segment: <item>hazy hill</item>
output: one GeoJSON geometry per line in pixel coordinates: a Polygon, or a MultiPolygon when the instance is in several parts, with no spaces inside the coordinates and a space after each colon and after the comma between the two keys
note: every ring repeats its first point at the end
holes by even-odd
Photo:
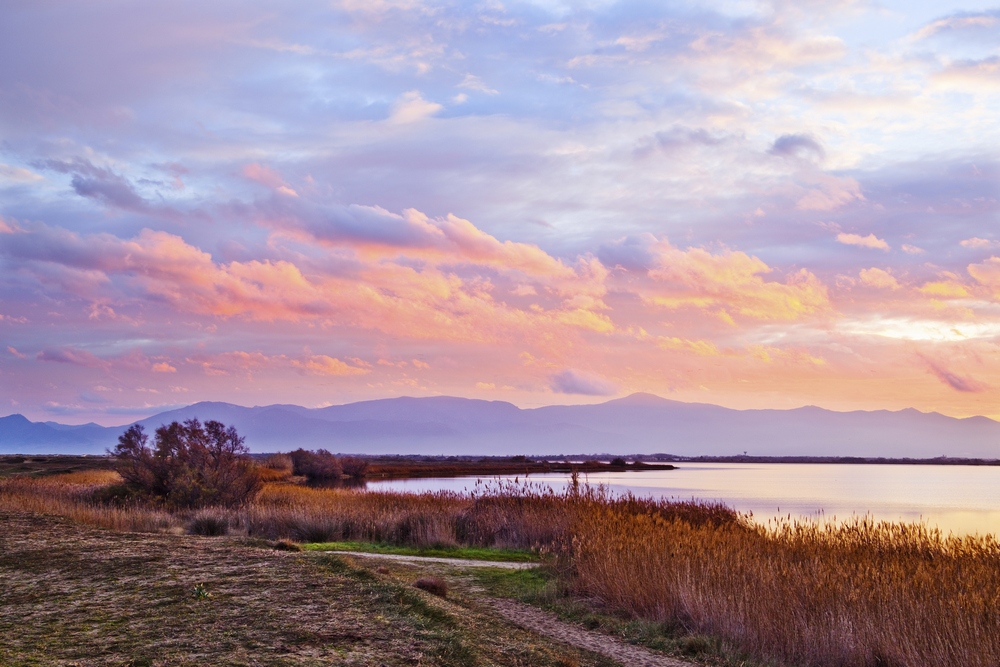
{"type": "MultiPolygon", "coordinates": [[[[291,405],[275,405],[251,408],[216,402],[203,402],[140,420],[150,433],[160,424],[197,417],[203,421],[213,419],[236,426],[254,452],[323,447],[335,452],[456,454],[665,453],[680,455],[778,455],[1000,458],[1000,423],[983,417],[960,419],[915,410],[836,412],[814,407],[785,410],[734,410],[713,405],[676,402],[644,393],[599,404],[521,409],[509,403],[448,397],[382,399],[314,409],[291,405]]],[[[52,422],[34,423],[17,414],[0,419],[0,453],[99,453],[112,446],[125,427],[69,426],[52,422]]]]}

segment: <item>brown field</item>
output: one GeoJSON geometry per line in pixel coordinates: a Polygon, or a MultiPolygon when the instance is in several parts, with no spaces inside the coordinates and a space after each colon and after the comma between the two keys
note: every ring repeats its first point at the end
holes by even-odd
{"type": "Polygon", "coordinates": [[[521,630],[462,592],[461,580],[449,572],[457,587],[445,600],[411,586],[424,573],[408,567],[369,569],[334,556],[281,551],[245,538],[114,532],[44,515],[0,510],[0,664],[7,666],[100,666],[130,667],[171,665],[298,666],[343,665],[392,667],[410,665],[540,667],[612,667],[615,663],[594,653],[521,630]]]}
{"type": "Polygon", "coordinates": [[[469,496],[444,493],[413,495],[310,488],[288,483],[269,483],[255,503],[238,510],[209,509],[169,513],[141,505],[109,506],[92,500],[114,478],[106,473],[75,473],[47,477],[0,479],[0,512],[31,512],[68,517],[80,523],[127,531],[244,535],[249,538],[306,541],[362,540],[417,546],[467,545],[537,549],[546,557],[563,593],[622,619],[644,619],[674,637],[708,637],[732,656],[747,655],[762,664],[828,667],[985,667],[1000,664],[1000,546],[991,538],[948,538],[918,525],[874,523],[862,520],[838,527],[791,523],[760,527],[722,506],[615,498],[585,488],[560,494],[521,484],[494,485],[469,496]]]}

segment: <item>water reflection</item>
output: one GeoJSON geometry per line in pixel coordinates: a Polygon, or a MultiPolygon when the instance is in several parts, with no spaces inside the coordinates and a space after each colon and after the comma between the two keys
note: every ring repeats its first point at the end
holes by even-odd
{"type": "MultiPolygon", "coordinates": [[[[592,485],[603,484],[616,493],[631,492],[637,495],[681,499],[719,500],[742,512],[751,512],[755,520],[762,523],[779,516],[815,518],[828,521],[868,515],[878,520],[897,521],[922,521],[956,535],[977,534],[1000,534],[1000,466],[982,466],[819,464],[682,464],[674,471],[604,472],[582,476],[582,480],[592,485]]],[[[430,490],[471,491],[475,486],[476,478],[422,479],[368,482],[368,489],[417,492],[430,490]]],[[[568,483],[568,476],[561,474],[531,475],[530,481],[561,489],[568,483]]]]}

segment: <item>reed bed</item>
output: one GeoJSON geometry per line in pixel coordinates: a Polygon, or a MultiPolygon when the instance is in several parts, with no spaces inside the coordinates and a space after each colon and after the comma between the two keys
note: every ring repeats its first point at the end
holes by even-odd
{"type": "Polygon", "coordinates": [[[37,478],[21,476],[0,479],[0,510],[34,512],[65,517],[77,522],[125,532],[165,532],[177,529],[181,525],[177,517],[170,513],[141,504],[112,504],[96,502],[95,497],[100,491],[121,480],[116,473],[109,471],[85,471],[37,478]]]}
{"type": "Polygon", "coordinates": [[[759,526],[723,505],[610,496],[600,489],[572,487],[563,492],[512,482],[481,485],[468,494],[440,493],[408,494],[313,488],[287,483],[268,484],[253,504],[237,509],[209,508],[175,514],[135,502],[102,502],[114,474],[88,472],[42,478],[0,478],[0,510],[25,510],[65,516],[77,521],[128,531],[186,531],[206,536],[237,532],[271,540],[318,541],[359,540],[417,546],[484,546],[537,549],[549,554],[565,589],[595,601],[609,611],[662,624],[681,634],[714,635],[734,650],[774,664],[816,667],[981,667],[1000,665],[1000,546],[992,537],[948,537],[921,524],[879,523],[863,518],[841,525],[786,521],[759,526]]]}
{"type": "Polygon", "coordinates": [[[740,651],[786,664],[818,666],[982,667],[1000,665],[1000,545],[990,537],[947,537],[920,524],[883,523],[861,518],[840,525],[786,521],[761,527],[742,522],[707,527],[645,514],[631,514],[596,506],[572,528],[572,546],[561,558],[572,570],[572,585],[578,593],[596,597],[613,610],[675,626],[689,633],[718,636],[740,651]]]}

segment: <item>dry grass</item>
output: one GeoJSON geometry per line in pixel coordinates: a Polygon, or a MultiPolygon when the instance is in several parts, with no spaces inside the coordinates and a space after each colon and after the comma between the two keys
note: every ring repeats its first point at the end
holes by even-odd
{"type": "Polygon", "coordinates": [[[414,583],[414,587],[425,591],[441,598],[447,598],[448,594],[448,586],[445,580],[440,577],[421,577],[414,583]]]}
{"type": "Polygon", "coordinates": [[[565,589],[599,602],[606,610],[675,627],[679,634],[714,637],[737,651],[779,664],[825,667],[981,667],[1000,665],[1000,545],[990,538],[947,538],[920,525],[875,523],[864,519],[840,526],[785,522],[761,528],[723,506],[620,498],[585,489],[558,493],[529,485],[499,484],[465,495],[448,493],[404,494],[309,488],[287,483],[268,485],[254,504],[238,510],[210,509],[174,516],[149,507],[104,505],[93,501],[100,484],[88,474],[32,479],[0,479],[0,510],[26,510],[66,516],[77,521],[121,530],[158,531],[231,532],[269,539],[314,542],[357,540],[426,547],[455,545],[537,549],[552,554],[565,589]]]}
{"type": "Polygon", "coordinates": [[[95,493],[109,487],[107,480],[117,479],[117,473],[105,471],[99,473],[84,472],[36,478],[20,476],[0,479],[0,510],[36,513],[66,517],[80,523],[127,532],[165,532],[179,529],[181,522],[176,516],[164,511],[140,505],[114,505],[94,502],[95,493]],[[96,481],[98,473],[107,481],[101,483],[96,481]]]}
{"type": "Polygon", "coordinates": [[[48,484],[63,485],[103,486],[121,483],[123,478],[114,470],[86,470],[54,475],[45,478],[41,481],[48,484]]]}
{"type": "Polygon", "coordinates": [[[712,635],[754,655],[798,665],[835,666],[985,667],[1000,664],[1000,545],[991,538],[950,538],[920,525],[880,523],[862,519],[840,526],[790,522],[761,527],[742,522],[711,527],[597,507],[573,528],[573,546],[561,557],[573,573],[572,585],[578,593],[595,596],[615,610],[682,627],[687,633],[712,635]]]}
{"type": "Polygon", "coordinates": [[[59,665],[168,666],[180,665],[287,666],[436,665],[442,667],[472,667],[476,665],[556,667],[567,656],[584,667],[612,667],[607,660],[522,631],[459,594],[444,600],[412,588],[413,575],[385,576],[327,555],[279,552],[258,541],[178,535],[120,533],[91,528],[49,516],[0,512],[0,665],[37,666],[59,665]]]}

